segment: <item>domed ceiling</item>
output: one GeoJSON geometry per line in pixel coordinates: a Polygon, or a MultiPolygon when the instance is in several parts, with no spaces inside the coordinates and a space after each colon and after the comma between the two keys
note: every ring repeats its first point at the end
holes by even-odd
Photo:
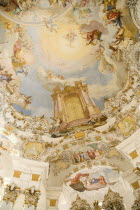
{"type": "Polygon", "coordinates": [[[132,22],[124,3],[116,5],[115,0],[112,6],[114,9],[113,17],[110,19],[107,18],[107,14],[111,14],[109,9],[107,3],[99,3],[95,1],[91,2],[86,1],[68,2],[51,2],[44,0],[39,1],[25,1],[21,2],[15,1],[5,8],[1,10],[1,30],[2,42],[1,46],[2,50],[2,55],[7,55],[6,64],[3,60],[2,67],[5,67],[12,76],[12,81],[9,82],[14,85],[16,82],[15,92],[22,94],[29,98],[30,104],[13,99],[13,105],[17,110],[22,112],[27,115],[39,117],[43,115],[48,119],[53,115],[53,105],[51,97],[52,89],[57,85],[63,88],[66,85],[70,85],[79,80],[85,82],[88,86],[91,96],[98,105],[100,109],[104,109],[104,99],[114,95],[119,90],[123,88],[128,75],[128,68],[120,61],[119,63],[119,57],[112,57],[118,49],[119,45],[125,38],[134,40],[137,36],[137,31],[132,22]],[[115,8],[119,8],[119,12],[115,8]]]}
{"type": "MultiPolygon", "coordinates": [[[[140,121],[140,99],[140,80],[139,71],[140,67],[139,34],[140,24],[139,9],[140,1],[116,0],[5,0],[0,0],[0,33],[1,37],[0,46],[0,113],[1,119],[0,126],[1,144],[0,148],[5,158],[5,153],[17,158],[36,161],[36,168],[40,161],[44,164],[49,163],[49,174],[46,182],[48,190],[54,188],[60,189],[60,196],[52,206],[58,205],[59,210],[75,209],[75,202],[82,202],[79,198],[87,201],[85,209],[92,209],[92,204],[98,207],[97,200],[102,204],[105,210],[104,195],[108,193],[117,192],[123,196],[126,209],[130,210],[135,198],[132,191],[138,191],[140,184],[138,180],[138,176],[134,171],[139,164],[140,146],[138,142],[140,121]],[[128,171],[132,173],[133,178],[129,180],[127,175],[128,171]],[[128,189],[131,200],[127,199],[126,187],[128,189]],[[123,184],[122,191],[119,189],[123,184]]],[[[12,176],[4,169],[2,178],[12,176]]],[[[45,206],[43,210],[50,208],[45,206]]]]}

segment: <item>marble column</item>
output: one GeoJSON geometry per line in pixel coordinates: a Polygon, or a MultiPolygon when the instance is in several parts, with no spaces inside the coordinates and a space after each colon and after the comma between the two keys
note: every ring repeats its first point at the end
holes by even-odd
{"type": "Polygon", "coordinates": [[[88,92],[86,92],[87,96],[91,102],[92,105],[95,106],[96,106],[96,105],[90,96],[88,92]]]}
{"type": "Polygon", "coordinates": [[[59,94],[57,94],[57,98],[58,108],[58,112],[61,112],[62,110],[61,99],[59,94]]]}
{"type": "Polygon", "coordinates": [[[84,100],[87,106],[88,103],[89,104],[88,98],[87,97],[83,89],[80,87],[81,93],[84,100]]]}
{"type": "Polygon", "coordinates": [[[66,123],[68,122],[67,116],[67,112],[64,100],[62,101],[63,105],[63,114],[62,119],[63,117],[63,122],[66,123]]]}
{"type": "Polygon", "coordinates": [[[54,117],[57,117],[58,111],[58,103],[56,99],[54,99],[54,117]]]}
{"type": "Polygon", "coordinates": [[[81,92],[85,102],[87,109],[89,113],[89,117],[95,115],[99,114],[99,112],[98,107],[97,107],[89,96],[87,92],[86,92],[80,87],[81,92]]]}

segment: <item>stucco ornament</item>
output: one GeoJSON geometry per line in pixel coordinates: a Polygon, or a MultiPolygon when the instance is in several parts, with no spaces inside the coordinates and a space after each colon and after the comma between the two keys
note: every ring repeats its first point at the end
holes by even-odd
{"type": "Polygon", "coordinates": [[[137,176],[140,176],[140,162],[139,162],[135,165],[138,166],[134,169],[133,170],[137,176]]]}
{"type": "Polygon", "coordinates": [[[135,8],[136,4],[137,4],[138,0],[127,0],[127,6],[130,8],[135,8]]]}
{"type": "Polygon", "coordinates": [[[108,192],[106,195],[105,195],[103,203],[103,208],[107,210],[125,210],[125,209],[123,202],[123,198],[118,194],[120,193],[113,192],[110,188],[108,192]]]}
{"type": "Polygon", "coordinates": [[[23,1],[17,0],[13,0],[13,1],[17,6],[14,12],[16,14],[17,14],[21,11],[25,11],[30,9],[38,3],[38,0],[33,0],[23,1]]]}
{"type": "Polygon", "coordinates": [[[37,206],[40,194],[40,191],[39,190],[35,190],[35,187],[34,186],[28,189],[26,189],[24,193],[25,193],[25,203],[28,207],[32,206],[32,205],[36,207],[37,206]]]}
{"type": "Polygon", "coordinates": [[[93,210],[101,210],[101,206],[100,208],[99,203],[100,202],[96,201],[93,203],[94,208],[93,206],[93,210]]]}
{"type": "Polygon", "coordinates": [[[35,159],[35,160],[39,159],[39,156],[40,158],[43,154],[45,150],[45,143],[41,141],[26,141],[23,145],[24,157],[31,159],[35,159]]]}
{"type": "Polygon", "coordinates": [[[138,0],[127,0],[127,5],[130,9],[131,15],[134,23],[139,30],[140,30],[140,17],[139,13],[140,5],[140,1],[138,0]]]}
{"type": "Polygon", "coordinates": [[[4,185],[3,184],[3,179],[0,175],[0,186],[4,185]]]}
{"type": "Polygon", "coordinates": [[[4,201],[8,204],[10,202],[12,202],[14,204],[16,200],[20,193],[20,188],[18,187],[13,183],[11,185],[7,185],[4,193],[3,201],[4,201]]]}
{"type": "Polygon", "coordinates": [[[138,197],[134,202],[133,207],[132,205],[132,210],[139,210],[140,208],[140,190],[139,192],[139,196],[138,197]]]}

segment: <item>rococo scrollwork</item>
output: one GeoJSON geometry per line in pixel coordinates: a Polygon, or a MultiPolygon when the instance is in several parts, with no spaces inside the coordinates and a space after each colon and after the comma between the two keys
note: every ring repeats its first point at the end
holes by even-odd
{"type": "Polygon", "coordinates": [[[134,202],[134,203],[132,207],[132,210],[136,210],[140,209],[140,191],[138,197],[134,202]]]}
{"type": "Polygon", "coordinates": [[[86,200],[82,200],[78,195],[75,201],[74,200],[71,206],[70,210],[75,210],[79,209],[80,210],[84,209],[87,210],[91,210],[91,208],[89,204],[88,204],[86,200]]]}
{"type": "Polygon", "coordinates": [[[10,202],[14,204],[16,200],[20,193],[20,188],[18,187],[13,183],[11,185],[7,185],[4,192],[3,201],[4,201],[8,204],[10,202]]]}
{"type": "Polygon", "coordinates": [[[0,188],[2,209],[6,204],[12,203],[15,209],[20,204],[25,207],[44,210],[48,209],[69,210],[131,210],[140,209],[138,191],[140,187],[139,177],[140,173],[140,144],[139,140],[140,132],[140,44],[139,40],[140,24],[140,0],[24,0],[0,0],[0,33],[1,37],[0,46],[0,167],[0,188]]]}
{"type": "Polygon", "coordinates": [[[121,210],[125,210],[125,208],[123,202],[123,197],[120,196],[119,193],[113,192],[113,191],[109,189],[108,193],[105,195],[103,203],[103,208],[107,210],[116,210],[114,209],[121,210]]]}
{"type": "Polygon", "coordinates": [[[27,205],[29,207],[33,205],[33,206],[37,207],[38,202],[40,195],[40,191],[35,189],[34,185],[33,187],[32,187],[28,189],[26,189],[24,193],[25,193],[25,205],[27,205]]]}

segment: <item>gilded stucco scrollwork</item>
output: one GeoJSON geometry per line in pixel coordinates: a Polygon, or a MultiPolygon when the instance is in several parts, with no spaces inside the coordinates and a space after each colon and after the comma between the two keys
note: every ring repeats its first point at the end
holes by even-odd
{"type": "Polygon", "coordinates": [[[107,210],[115,209],[120,210],[125,210],[125,207],[123,203],[123,198],[118,194],[120,193],[113,192],[113,191],[109,189],[108,193],[105,195],[103,203],[103,208],[107,210]]]}
{"type": "Polygon", "coordinates": [[[11,185],[7,185],[4,192],[3,201],[4,201],[8,204],[10,202],[12,202],[14,204],[16,200],[20,193],[20,188],[18,187],[13,183],[11,185]]]}
{"type": "MultiPolygon", "coordinates": [[[[78,210],[76,209],[83,210],[81,209],[89,210],[93,209],[94,210],[101,210],[103,208],[107,210],[115,210],[113,209],[121,210],[125,210],[125,207],[124,206],[122,197],[118,194],[120,193],[115,193],[111,190],[109,189],[107,196],[106,194],[103,202],[103,203],[99,205],[99,202],[95,200],[93,204],[93,207],[90,206],[86,200],[82,199],[78,196],[77,196],[76,200],[72,202],[71,207],[70,209],[73,210],[78,210]]],[[[136,206],[131,208],[135,209],[138,209],[138,200],[136,200],[134,205],[136,206]]]]}
{"type": "Polygon", "coordinates": [[[131,8],[135,8],[137,4],[138,0],[127,0],[127,5],[131,10],[131,8]]]}
{"type": "Polygon", "coordinates": [[[3,178],[1,176],[0,178],[0,186],[2,186],[3,182],[3,178]]]}
{"type": "Polygon", "coordinates": [[[86,202],[88,201],[81,199],[78,195],[75,201],[74,200],[71,206],[70,210],[78,210],[76,209],[83,210],[81,209],[90,210],[92,209],[88,203],[86,202]]]}
{"type": "Polygon", "coordinates": [[[139,0],[134,0],[130,1],[132,0],[127,0],[127,5],[130,9],[131,13],[131,15],[135,24],[138,29],[140,29],[140,20],[139,11],[140,5],[139,0]]]}
{"type": "Polygon", "coordinates": [[[140,191],[138,197],[134,202],[134,203],[132,207],[132,210],[139,210],[140,208],[140,191]]]}
{"type": "Polygon", "coordinates": [[[28,130],[26,131],[31,131],[33,133],[39,133],[44,132],[42,133],[48,132],[48,128],[49,129],[47,125],[47,120],[40,118],[33,118],[22,115],[24,114],[19,113],[11,106],[7,107],[4,111],[4,117],[6,121],[19,130],[23,131],[28,130]]]}
{"type": "Polygon", "coordinates": [[[39,190],[36,190],[34,186],[30,188],[25,190],[24,192],[25,196],[25,205],[29,206],[27,207],[33,206],[37,207],[38,202],[40,195],[41,195],[39,190]]]}
{"type": "Polygon", "coordinates": [[[37,160],[41,159],[41,158],[43,155],[45,151],[45,143],[43,141],[27,140],[29,141],[25,141],[23,145],[23,154],[25,158],[33,159],[37,160]]]}

